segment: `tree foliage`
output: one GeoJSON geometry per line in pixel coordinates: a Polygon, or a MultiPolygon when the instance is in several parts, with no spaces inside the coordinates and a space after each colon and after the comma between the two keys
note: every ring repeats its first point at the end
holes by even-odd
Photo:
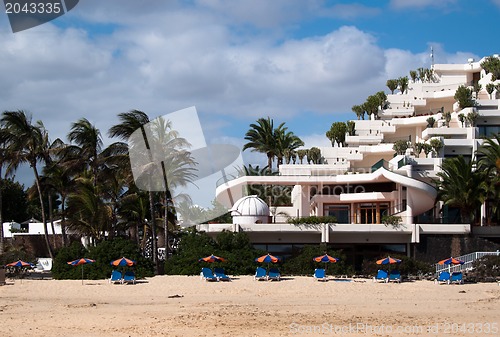
{"type": "Polygon", "coordinates": [[[214,267],[204,262],[199,262],[200,258],[208,256],[212,254],[226,259],[226,262],[215,263],[216,265],[225,268],[226,274],[233,275],[253,274],[257,265],[254,261],[256,257],[265,253],[254,248],[251,244],[246,234],[242,232],[236,233],[224,231],[219,234],[215,240],[211,238],[204,232],[198,232],[194,228],[181,233],[179,247],[171,259],[166,262],[165,269],[167,274],[176,275],[198,275],[203,267],[214,267]]]}
{"type": "Polygon", "coordinates": [[[461,109],[462,109],[475,106],[475,101],[473,98],[473,91],[469,88],[462,85],[458,87],[454,96],[455,100],[458,102],[460,110],[461,109]]]}
{"type": "Polygon", "coordinates": [[[488,56],[483,62],[481,62],[480,66],[485,70],[487,74],[490,73],[492,74],[492,81],[494,81],[498,79],[500,79],[500,58],[492,56],[488,56]]]}
{"type": "Polygon", "coordinates": [[[344,146],[345,144],[345,136],[347,131],[347,127],[346,123],[342,122],[333,122],[330,129],[326,132],[326,136],[331,142],[333,147],[336,142],[339,146],[344,146]]]}

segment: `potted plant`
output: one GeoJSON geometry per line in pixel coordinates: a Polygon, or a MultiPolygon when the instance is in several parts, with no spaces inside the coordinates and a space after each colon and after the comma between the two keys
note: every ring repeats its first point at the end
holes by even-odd
{"type": "Polygon", "coordinates": [[[427,123],[427,127],[429,128],[433,128],[435,123],[435,119],[434,117],[430,117],[426,119],[427,123]]]}

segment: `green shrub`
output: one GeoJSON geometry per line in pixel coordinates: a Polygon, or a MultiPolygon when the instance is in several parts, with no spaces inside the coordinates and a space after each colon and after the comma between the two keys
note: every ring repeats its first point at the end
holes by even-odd
{"type": "Polygon", "coordinates": [[[253,248],[246,233],[236,233],[225,231],[218,234],[215,241],[204,232],[199,232],[194,229],[191,229],[181,234],[179,247],[170,259],[166,261],[165,268],[166,273],[172,275],[196,275],[200,273],[202,267],[207,267],[211,268],[216,266],[224,268],[227,274],[234,275],[253,274],[257,265],[255,258],[266,253],[253,248]],[[227,262],[217,262],[213,264],[198,261],[201,258],[212,254],[225,258],[227,262]]]}
{"type": "Polygon", "coordinates": [[[434,271],[433,265],[402,255],[391,255],[391,257],[401,260],[401,263],[397,264],[387,265],[380,265],[376,264],[377,260],[387,257],[387,255],[382,255],[375,259],[367,259],[363,260],[362,267],[362,273],[365,275],[375,276],[379,269],[391,270],[395,269],[399,270],[402,276],[415,275],[413,276],[431,273],[434,271]]]}
{"type": "Polygon", "coordinates": [[[326,223],[336,223],[337,221],[336,217],[332,216],[310,216],[306,217],[289,218],[287,223],[289,223],[297,225],[310,225],[326,223]]]}
{"type": "MultiPolygon", "coordinates": [[[[473,264],[473,271],[471,272],[471,276],[474,276],[476,281],[482,282],[489,281],[493,281],[496,279],[500,279],[500,256],[488,255],[476,260],[473,264]]],[[[469,275],[467,277],[469,280],[469,275]]]]}
{"type": "Polygon", "coordinates": [[[55,256],[53,263],[52,274],[55,279],[81,279],[81,266],[76,267],[67,264],[67,262],[80,258],[86,257],[94,260],[97,262],[84,266],[84,279],[105,279],[110,277],[111,271],[115,268],[124,270],[131,268],[135,273],[137,278],[150,277],[154,275],[153,265],[151,261],[143,257],[139,248],[134,242],[121,238],[116,238],[109,241],[104,241],[87,250],[79,242],[74,242],[71,246],[60,249],[55,256]],[[110,262],[122,257],[126,257],[137,262],[135,266],[131,267],[115,267],[111,266],[110,262]]]}
{"type": "Polygon", "coordinates": [[[290,275],[311,275],[314,273],[314,269],[319,268],[327,268],[327,275],[351,275],[353,272],[353,267],[346,264],[346,257],[343,251],[335,251],[327,252],[330,256],[341,259],[335,263],[320,263],[313,261],[314,257],[320,256],[325,254],[325,245],[306,245],[300,252],[290,258],[286,259],[283,264],[281,270],[282,273],[290,275]]]}

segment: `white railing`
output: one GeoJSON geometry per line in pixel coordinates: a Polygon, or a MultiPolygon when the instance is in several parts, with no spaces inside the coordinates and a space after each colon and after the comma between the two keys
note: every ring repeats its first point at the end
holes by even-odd
{"type": "Polygon", "coordinates": [[[474,261],[488,255],[493,255],[500,256],[500,250],[495,252],[476,252],[456,257],[459,260],[464,261],[464,264],[460,265],[442,265],[436,264],[436,273],[443,271],[457,272],[459,271],[472,270],[474,261]]]}

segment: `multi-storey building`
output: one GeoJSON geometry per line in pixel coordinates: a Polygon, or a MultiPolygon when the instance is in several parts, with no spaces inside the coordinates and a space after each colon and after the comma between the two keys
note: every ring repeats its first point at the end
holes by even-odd
{"type": "MultiPolygon", "coordinates": [[[[468,235],[471,231],[470,224],[460,223],[457,211],[444,206],[436,200],[437,192],[433,184],[444,158],[461,155],[471,159],[485,137],[500,132],[500,99],[496,91],[490,96],[485,89],[492,78],[480,67],[483,60],[475,61],[470,58],[466,64],[434,64],[432,77],[425,81],[409,81],[407,91],[387,95],[387,103],[367,120],[354,120],[356,130],[345,138],[345,146],[321,147],[321,164],[296,164],[280,165],[278,176],[241,176],[218,186],[216,192],[217,201],[233,210],[233,223],[199,225],[198,229],[213,235],[221,230],[244,231],[248,233],[252,242],[259,247],[277,254],[290,254],[295,246],[321,242],[350,251],[358,264],[363,256],[379,254],[386,251],[408,254],[426,237],[445,235],[468,235]],[[286,207],[268,207],[265,202],[254,197],[245,197],[245,187],[251,184],[292,186],[291,205],[286,207]],[[454,97],[459,86],[473,86],[480,83],[483,89],[476,94],[476,107],[460,109],[454,97]],[[312,215],[333,215],[338,222],[308,226],[296,226],[286,222],[286,217],[302,217],[312,215]],[[401,224],[394,226],[382,222],[384,215],[393,215],[401,218],[401,224]],[[404,141],[408,147],[404,154],[396,154],[393,148],[397,141],[404,141]],[[474,125],[462,119],[472,111],[479,114],[474,125]],[[429,144],[426,151],[416,153],[417,143],[436,144],[432,152],[429,144]],[[451,119],[445,120],[446,112],[451,112],[451,119]]],[[[487,226],[489,207],[483,205],[475,233],[484,236],[498,236],[500,227],[487,226]]]]}

